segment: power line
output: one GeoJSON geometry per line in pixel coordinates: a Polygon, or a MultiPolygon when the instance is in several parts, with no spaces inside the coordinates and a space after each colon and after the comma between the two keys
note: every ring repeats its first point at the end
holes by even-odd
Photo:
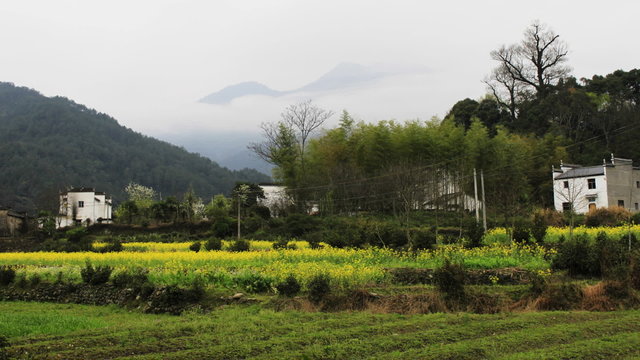
{"type": "MultiPolygon", "coordinates": [[[[343,182],[307,187],[292,188],[288,191],[296,191],[318,189],[334,189],[338,190],[339,186],[345,187],[353,185],[363,186],[363,182],[370,187],[380,186],[385,184],[367,183],[370,180],[382,179],[428,169],[435,168],[441,171],[443,164],[453,164],[459,161],[466,159],[468,155],[461,155],[461,156],[434,164],[412,167],[405,170],[392,172],[375,176],[354,179],[343,182]]],[[[398,199],[399,190],[380,193],[373,193],[352,197],[332,198],[331,202],[345,202],[345,201],[374,199],[374,203],[398,199]]],[[[498,176],[503,176],[502,170],[508,169],[512,167],[509,163],[502,166],[494,168],[489,172],[485,173],[485,178],[494,178],[498,176]]],[[[619,135],[633,130],[640,127],[640,124],[632,124],[620,127],[611,131],[610,136],[619,135]]],[[[597,140],[605,135],[601,134],[563,147],[567,149],[586,144],[597,140]]],[[[458,175],[458,186],[462,187],[463,180],[470,178],[474,175],[458,175]]],[[[517,160],[531,160],[546,157],[546,153],[541,155],[528,156],[517,160]]],[[[538,173],[538,169],[530,169],[521,173],[526,174],[534,174],[538,173]]],[[[434,185],[430,184],[417,185],[416,190],[434,185]]],[[[317,197],[305,201],[320,201],[317,197]]],[[[370,201],[366,201],[365,204],[370,203],[370,201]]]]}

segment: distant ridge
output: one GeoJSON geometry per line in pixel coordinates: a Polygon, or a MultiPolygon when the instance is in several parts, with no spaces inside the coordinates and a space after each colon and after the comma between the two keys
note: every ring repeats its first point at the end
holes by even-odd
{"type": "MultiPolygon", "coordinates": [[[[375,66],[368,66],[352,63],[340,63],[334,68],[314,81],[297,89],[282,91],[275,90],[265,85],[258,82],[250,81],[228,86],[218,91],[208,95],[198,101],[203,103],[221,105],[230,103],[233,100],[245,96],[258,95],[274,97],[301,92],[318,92],[335,90],[347,88],[359,85],[386,77],[403,73],[410,71],[417,71],[415,67],[411,69],[394,67],[381,65],[375,66]]],[[[421,72],[426,69],[420,68],[421,72]]]]}
{"type": "Polygon", "coordinates": [[[257,82],[245,82],[229,86],[217,92],[211,94],[199,100],[199,102],[211,104],[225,104],[231,102],[234,98],[250,95],[263,95],[276,97],[284,94],[284,92],[278,91],[271,89],[265,85],[257,82]]]}
{"type": "Polygon", "coordinates": [[[55,208],[57,190],[63,190],[68,186],[81,186],[92,187],[112,195],[116,203],[125,199],[123,188],[131,181],[152,187],[164,197],[183,194],[191,185],[197,194],[207,201],[217,193],[229,194],[236,181],[262,182],[271,180],[268,176],[251,169],[233,171],[220,166],[209,159],[168,143],[137,133],[118,124],[115,119],[62,97],[47,98],[34,90],[0,82],[0,185],[0,205],[30,211],[41,208],[44,203],[50,204],[49,208],[55,208]]]}

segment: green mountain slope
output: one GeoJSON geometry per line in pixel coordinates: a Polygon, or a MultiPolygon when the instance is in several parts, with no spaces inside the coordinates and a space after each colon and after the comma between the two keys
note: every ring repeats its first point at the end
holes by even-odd
{"type": "Polygon", "coordinates": [[[217,193],[229,193],[236,181],[248,181],[255,182],[268,181],[270,177],[251,169],[233,171],[222,167],[206,158],[165,142],[135,132],[118,124],[115,119],[61,97],[48,98],[33,90],[0,82],[0,206],[9,206],[17,209],[32,210],[55,205],[57,191],[71,185],[92,187],[112,195],[116,202],[124,199],[123,188],[131,181],[152,187],[165,196],[182,194],[192,185],[197,194],[205,199],[217,193]]]}

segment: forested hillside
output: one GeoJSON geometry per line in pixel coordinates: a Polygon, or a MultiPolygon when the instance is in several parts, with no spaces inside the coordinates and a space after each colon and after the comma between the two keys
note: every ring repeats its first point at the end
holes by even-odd
{"type": "Polygon", "coordinates": [[[206,158],[165,142],[139,134],[118,124],[115,119],[61,97],[48,98],[33,90],[0,82],[0,206],[8,206],[23,210],[33,210],[55,204],[58,191],[69,186],[93,187],[113,195],[115,202],[123,200],[123,189],[131,181],[151,187],[164,196],[183,194],[191,185],[198,195],[206,199],[217,193],[229,193],[236,181],[248,181],[253,182],[268,181],[270,177],[250,169],[231,171],[218,165],[206,158]]]}

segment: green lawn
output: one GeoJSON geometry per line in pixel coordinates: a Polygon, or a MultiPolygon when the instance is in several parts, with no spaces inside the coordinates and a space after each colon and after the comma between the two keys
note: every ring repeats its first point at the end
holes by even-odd
{"type": "Polygon", "coordinates": [[[0,302],[0,333],[9,337],[9,354],[17,358],[42,359],[248,359],[483,359],[489,358],[520,359],[623,359],[640,357],[640,311],[601,312],[538,312],[489,315],[461,314],[438,314],[416,315],[374,314],[366,312],[339,313],[278,312],[255,306],[231,306],[206,314],[189,314],[181,316],[147,315],[112,307],[12,302],[0,302]]]}

